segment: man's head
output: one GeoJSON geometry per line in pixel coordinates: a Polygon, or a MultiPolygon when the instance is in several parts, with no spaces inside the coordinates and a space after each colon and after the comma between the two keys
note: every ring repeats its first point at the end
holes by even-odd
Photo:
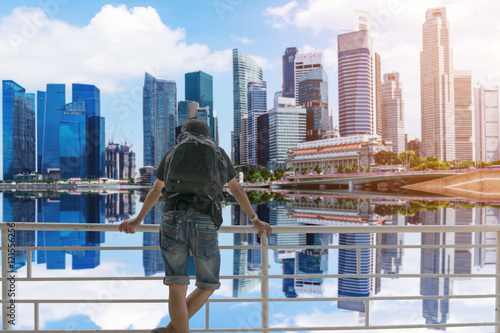
{"type": "Polygon", "coordinates": [[[210,128],[206,122],[196,119],[189,119],[189,120],[185,122],[182,128],[182,133],[189,132],[196,134],[202,135],[206,137],[210,137],[210,128]]]}

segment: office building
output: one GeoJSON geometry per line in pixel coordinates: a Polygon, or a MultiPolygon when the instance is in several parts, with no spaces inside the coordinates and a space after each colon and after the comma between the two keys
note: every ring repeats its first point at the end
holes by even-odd
{"type": "Polygon", "coordinates": [[[487,87],[480,85],[474,89],[474,101],[475,123],[475,154],[476,152],[475,160],[481,160],[487,162],[495,161],[500,159],[500,130],[499,97],[499,86],[487,87]]]}
{"type": "Polygon", "coordinates": [[[426,21],[423,25],[423,49],[420,56],[421,100],[421,129],[422,133],[421,152],[422,157],[434,156],[443,161],[451,161],[455,159],[455,122],[453,76],[453,62],[452,51],[450,47],[450,40],[449,23],[447,19],[445,6],[426,10],[426,21]]]}
{"type": "Polygon", "coordinates": [[[72,84],[72,101],[74,103],[80,100],[85,100],[87,107],[87,120],[88,124],[87,133],[87,151],[86,155],[87,161],[87,178],[94,179],[104,177],[105,173],[105,119],[101,116],[100,109],[100,91],[95,85],[83,84],[72,84]]]}
{"type": "MultiPolygon", "coordinates": [[[[296,105],[300,105],[299,102],[300,97],[299,86],[299,79],[305,74],[317,68],[322,68],[324,63],[323,52],[311,52],[309,53],[297,53],[295,56],[295,80],[294,84],[296,105]]],[[[287,95],[283,97],[288,97],[287,95]]]]}
{"type": "Polygon", "coordinates": [[[200,107],[204,108],[207,107],[209,111],[207,114],[211,133],[211,137],[218,142],[217,131],[215,124],[215,118],[213,113],[214,109],[213,102],[213,77],[210,75],[202,71],[198,71],[185,74],[185,99],[188,101],[193,101],[198,102],[200,107]]]}
{"type": "Polygon", "coordinates": [[[71,103],[65,105],[65,109],[60,122],[59,132],[60,144],[59,142],[60,160],[60,178],[67,179],[74,177],[82,178],[87,178],[88,164],[89,157],[87,154],[87,126],[87,104],[85,100],[80,99],[75,102],[71,103]]]}
{"type": "Polygon", "coordinates": [[[266,113],[257,118],[257,165],[267,166],[269,159],[269,115],[270,114],[266,113]]]}
{"type": "Polygon", "coordinates": [[[36,147],[35,136],[35,94],[30,93],[26,93],[25,89],[15,82],[10,80],[4,80],[2,83],[2,127],[3,149],[3,180],[12,180],[17,173],[29,173],[34,172],[36,168],[35,159],[36,159],[35,152],[36,147]]]}
{"type": "Polygon", "coordinates": [[[157,79],[146,72],[143,93],[143,118],[144,152],[144,166],[156,166],[161,160],[168,149],[175,145],[176,141],[175,133],[177,125],[177,93],[176,82],[172,80],[157,79]]]}
{"type": "Polygon", "coordinates": [[[328,107],[328,78],[325,70],[321,66],[308,72],[300,77],[298,81],[299,85],[299,97],[298,104],[306,109],[306,141],[322,140],[324,134],[331,129],[330,117],[328,107]]]}
{"type": "Polygon", "coordinates": [[[287,159],[287,150],[295,147],[301,142],[305,141],[306,135],[306,109],[299,107],[286,107],[284,108],[279,107],[269,110],[269,162],[268,164],[271,169],[281,168],[285,168],[285,164],[287,159]]]}
{"type": "Polygon", "coordinates": [[[282,96],[284,97],[291,98],[295,98],[295,57],[298,52],[298,48],[294,47],[287,47],[282,57],[282,75],[283,73],[282,96]]]}
{"type": "Polygon", "coordinates": [[[403,84],[399,81],[399,72],[393,72],[384,74],[383,95],[383,113],[382,120],[383,118],[382,140],[392,140],[393,152],[398,153],[405,151],[404,115],[403,84]]]}
{"type": "Polygon", "coordinates": [[[454,99],[455,121],[455,143],[456,159],[461,160],[474,160],[475,154],[474,134],[475,130],[474,117],[474,113],[472,81],[472,75],[471,71],[459,70],[454,70],[454,99]]]}
{"type": "Polygon", "coordinates": [[[249,157],[248,150],[248,114],[241,117],[241,126],[240,141],[239,139],[240,145],[240,163],[241,165],[245,165],[249,164],[248,157],[249,157]]]}
{"type": "Polygon", "coordinates": [[[375,71],[373,67],[374,59],[373,40],[369,31],[362,30],[338,35],[338,80],[339,102],[339,130],[342,137],[360,134],[376,134],[376,116],[375,112],[376,98],[376,90],[374,82],[375,71]]]}
{"type": "Polygon", "coordinates": [[[233,83],[234,121],[234,129],[232,135],[232,147],[231,156],[234,164],[240,164],[240,142],[242,126],[241,128],[242,117],[248,114],[248,103],[247,99],[248,95],[248,82],[263,82],[263,77],[262,70],[258,64],[248,55],[238,49],[233,49],[233,83]]]}
{"type": "Polygon", "coordinates": [[[253,165],[258,165],[257,147],[258,133],[257,119],[262,115],[267,113],[267,87],[265,82],[249,82],[248,85],[248,152],[248,164],[253,165]]]}
{"type": "Polygon", "coordinates": [[[114,143],[110,141],[106,148],[106,177],[110,179],[124,179],[135,178],[136,156],[134,152],[132,151],[130,146],[114,143]]]}
{"type": "Polygon", "coordinates": [[[60,170],[59,127],[65,108],[65,84],[47,84],[46,88],[46,92],[38,91],[37,119],[38,123],[37,143],[38,145],[38,173],[47,173],[52,169],[60,170]]]}

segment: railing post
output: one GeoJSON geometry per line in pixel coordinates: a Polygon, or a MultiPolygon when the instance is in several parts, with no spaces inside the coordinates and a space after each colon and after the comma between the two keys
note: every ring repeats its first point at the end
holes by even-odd
{"type": "Polygon", "coordinates": [[[261,297],[262,299],[261,304],[262,328],[265,329],[269,328],[269,304],[268,300],[269,296],[269,283],[268,276],[269,272],[268,243],[268,237],[266,231],[261,237],[261,265],[262,270],[261,293],[261,297]]]}
{"type": "MultiPolygon", "coordinates": [[[[1,255],[2,263],[2,277],[5,278],[2,282],[2,299],[6,300],[9,298],[8,295],[9,286],[10,282],[6,278],[8,277],[10,272],[9,268],[8,259],[8,228],[3,228],[1,231],[1,241],[2,251],[1,255]]],[[[8,304],[2,302],[2,326],[3,330],[11,330],[11,325],[9,322],[10,319],[8,310],[7,309],[8,304]]]]}
{"type": "Polygon", "coordinates": [[[496,322],[495,331],[496,333],[500,333],[500,281],[500,277],[497,275],[500,274],[500,232],[497,231],[496,240],[496,272],[497,276],[495,278],[496,285],[495,292],[496,296],[495,309],[495,324],[496,322]]]}

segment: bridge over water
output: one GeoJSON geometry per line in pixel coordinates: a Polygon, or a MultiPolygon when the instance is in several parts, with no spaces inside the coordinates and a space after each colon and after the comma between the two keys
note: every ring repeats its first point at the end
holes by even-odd
{"type": "Polygon", "coordinates": [[[299,175],[286,177],[289,182],[284,182],[272,187],[287,188],[293,187],[300,188],[313,188],[318,187],[322,188],[335,187],[344,187],[352,192],[356,187],[361,185],[366,186],[370,185],[375,186],[380,183],[385,183],[390,187],[396,184],[402,186],[453,176],[464,172],[445,170],[434,170],[432,171],[418,171],[396,172],[370,173],[337,174],[329,175],[299,175]]]}

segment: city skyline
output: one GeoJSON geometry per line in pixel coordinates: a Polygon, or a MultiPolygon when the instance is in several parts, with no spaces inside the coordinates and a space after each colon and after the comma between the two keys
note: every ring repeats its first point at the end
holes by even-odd
{"type": "Polygon", "coordinates": [[[29,30],[24,20],[40,14],[43,6],[37,1],[23,1],[27,8],[14,10],[17,4],[1,3],[0,10],[3,20],[0,26],[6,33],[1,41],[5,48],[4,79],[13,79],[31,92],[42,90],[47,82],[78,82],[94,84],[101,89],[102,116],[106,117],[107,142],[114,126],[121,127],[127,136],[133,133],[138,160],[142,160],[140,129],[137,125],[140,121],[142,77],[148,68],[159,77],[176,80],[179,92],[183,90],[183,74],[192,71],[203,70],[214,75],[214,109],[218,111],[221,130],[221,144],[227,152],[230,147],[229,127],[232,122],[231,79],[231,49],[237,47],[253,56],[264,70],[264,78],[269,86],[268,105],[274,91],[280,90],[282,82],[281,59],[285,48],[295,46],[302,52],[317,50],[325,54],[325,68],[331,80],[329,96],[335,125],[338,125],[337,100],[335,35],[352,28],[352,10],[359,9],[373,14],[372,24],[376,27],[375,47],[382,57],[382,72],[399,71],[405,86],[405,132],[419,135],[420,103],[418,60],[422,40],[421,31],[427,9],[446,5],[452,30],[451,43],[455,50],[455,67],[471,69],[473,74],[473,84],[480,80],[485,86],[497,85],[500,77],[499,72],[494,66],[495,43],[500,27],[488,13],[494,13],[499,4],[431,1],[415,3],[393,3],[378,7],[367,1],[352,3],[315,0],[306,4],[293,1],[279,2],[272,8],[266,2],[242,3],[219,11],[210,3],[196,5],[192,10],[202,18],[211,18],[209,26],[187,21],[184,15],[179,15],[186,4],[178,2],[165,5],[152,0],[151,7],[133,7],[141,3],[129,2],[129,7],[108,5],[103,1],[89,1],[85,8],[61,1],[51,8],[45,8],[44,24],[29,30]],[[54,55],[50,45],[64,43],[57,33],[60,29],[68,31],[81,42],[64,48],[54,55]],[[250,32],[237,23],[244,22],[249,13],[259,26],[250,32]],[[115,50],[106,55],[105,50],[117,49],[116,42],[127,44],[129,52],[118,54],[115,50]],[[41,63],[40,57],[52,55],[43,66],[35,66],[28,71],[19,66],[41,63]],[[470,20],[477,18],[480,13],[483,17],[473,30],[469,28],[470,20]],[[231,27],[231,34],[217,32],[212,28],[231,27]],[[165,40],[166,43],[146,44],[151,38],[165,40]],[[115,33],[116,29],[122,29],[126,37],[115,33]],[[138,24],[144,26],[144,33],[135,28],[138,24]],[[101,22],[108,22],[107,28],[102,28],[101,22]],[[473,45],[488,45],[479,49],[473,45]],[[168,47],[170,52],[161,53],[168,47]]]}

